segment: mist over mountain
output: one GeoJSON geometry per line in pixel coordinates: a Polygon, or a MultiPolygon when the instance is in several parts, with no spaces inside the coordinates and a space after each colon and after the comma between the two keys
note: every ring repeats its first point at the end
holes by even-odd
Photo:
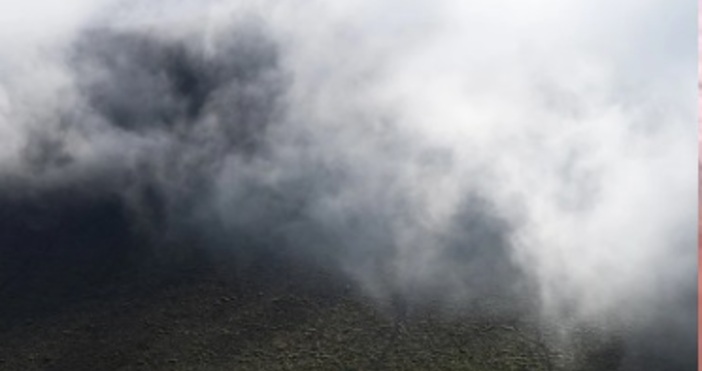
{"type": "MultiPolygon", "coordinates": [[[[553,1],[483,5],[472,2],[341,2],[337,4],[215,1],[141,4],[129,1],[71,2],[63,10],[45,8],[33,15],[3,4],[14,19],[0,27],[0,133],[0,238],[5,261],[25,261],[40,271],[68,272],[86,264],[98,273],[133,266],[176,266],[196,257],[224,262],[237,278],[255,274],[248,266],[291,257],[328,268],[355,283],[382,308],[403,313],[428,305],[470,307],[497,300],[513,311],[537,317],[543,324],[596,325],[617,333],[624,331],[629,355],[620,370],[688,369],[694,365],[696,322],[696,166],[695,3],[624,2],[612,7],[600,1],[563,4],[553,1]],[[41,19],[56,20],[43,28],[41,19]]],[[[5,270],[0,287],[13,291],[15,271],[5,270]]]]}

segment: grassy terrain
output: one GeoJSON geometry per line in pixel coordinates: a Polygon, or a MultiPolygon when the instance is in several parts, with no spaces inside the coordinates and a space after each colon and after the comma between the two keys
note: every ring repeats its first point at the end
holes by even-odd
{"type": "MultiPolygon", "coordinates": [[[[544,340],[545,335],[534,323],[524,319],[456,312],[449,315],[440,310],[424,309],[415,311],[399,319],[349,286],[336,284],[332,278],[319,272],[301,274],[310,285],[302,285],[287,278],[235,283],[211,272],[188,272],[166,278],[116,279],[86,291],[82,298],[64,302],[47,302],[43,310],[5,313],[0,324],[0,369],[5,370],[474,370],[478,371],[525,370],[615,370],[621,357],[616,341],[595,336],[581,336],[579,341],[567,347],[544,340]]],[[[30,306],[43,302],[41,297],[12,298],[6,295],[1,298],[5,303],[18,305],[24,299],[30,306]]],[[[259,275],[275,274],[273,269],[259,275]]]]}

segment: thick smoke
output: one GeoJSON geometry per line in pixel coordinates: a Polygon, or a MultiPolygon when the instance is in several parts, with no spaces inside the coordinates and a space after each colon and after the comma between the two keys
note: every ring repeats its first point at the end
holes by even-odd
{"type": "Polygon", "coordinates": [[[317,3],[219,2],[196,5],[187,2],[139,7],[129,2],[72,3],[62,16],[47,9],[50,18],[60,18],[51,33],[27,32],[25,45],[1,36],[0,105],[0,182],[7,230],[18,231],[45,214],[49,224],[71,211],[92,219],[101,214],[84,205],[104,205],[121,236],[140,241],[159,256],[175,255],[183,241],[240,262],[273,254],[289,254],[330,266],[349,276],[380,302],[399,297],[403,302],[469,305],[497,297],[526,300],[545,322],[602,323],[634,329],[630,345],[639,358],[621,369],[642,369],[643,354],[660,355],[667,370],[694,363],[696,183],[695,168],[695,4],[657,1],[559,3],[554,1],[502,2],[490,6],[466,2],[342,2],[335,5],[317,3]]]}

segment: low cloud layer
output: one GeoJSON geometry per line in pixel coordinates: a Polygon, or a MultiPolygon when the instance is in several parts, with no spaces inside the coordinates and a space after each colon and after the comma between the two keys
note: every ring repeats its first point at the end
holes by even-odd
{"type": "Polygon", "coordinates": [[[695,3],[654,1],[592,2],[533,1],[483,5],[470,2],[335,2],[223,2],[138,5],[130,1],[71,2],[65,7],[35,12],[3,4],[7,31],[19,32],[19,39],[0,36],[0,116],[0,187],[4,199],[40,205],[55,197],[96,202],[90,195],[111,195],[124,207],[130,230],[163,249],[186,236],[196,236],[203,250],[233,252],[239,261],[252,254],[281,250],[333,266],[380,300],[398,295],[417,303],[429,298],[452,304],[466,304],[495,296],[528,298],[545,321],[586,322],[615,321],[647,339],[668,327],[667,342],[646,345],[685,366],[695,349],[696,126],[695,3]]]}

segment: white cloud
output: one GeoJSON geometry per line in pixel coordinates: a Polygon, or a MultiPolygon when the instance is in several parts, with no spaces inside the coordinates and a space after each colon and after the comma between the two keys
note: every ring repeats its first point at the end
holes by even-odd
{"type": "MultiPolygon", "coordinates": [[[[402,261],[396,279],[434,280],[441,267],[442,239],[460,214],[466,194],[475,192],[495,204],[499,215],[515,227],[509,236],[516,261],[537,280],[547,312],[574,304],[584,318],[617,312],[624,306],[655,307],[660,293],[686,289],[694,278],[696,194],[696,57],[694,2],[638,1],[432,1],[239,2],[211,1],[205,4],[188,1],[173,3],[99,2],[76,0],[58,3],[33,1],[0,3],[0,57],[10,62],[0,69],[0,166],[16,165],[27,126],[54,125],[40,120],[79,100],[62,52],[84,25],[102,24],[209,44],[231,36],[230,24],[253,15],[281,42],[281,64],[291,78],[284,128],[272,132],[270,140],[280,145],[276,165],[264,164],[266,182],[305,176],[317,157],[338,165],[348,181],[341,191],[318,202],[311,214],[326,216],[320,229],[351,228],[344,211],[392,219],[382,239],[358,239],[351,242],[396,244],[402,261]],[[431,149],[451,158],[437,171],[417,160],[431,149]],[[407,203],[412,215],[400,219],[383,209],[397,206],[395,197],[407,203]],[[306,147],[296,147],[295,136],[306,138],[306,147]]],[[[231,182],[226,172],[221,180],[223,200],[238,201],[231,182]]],[[[367,280],[367,270],[348,265],[348,271],[367,280]]],[[[377,233],[374,225],[357,233],[377,233]]]]}

